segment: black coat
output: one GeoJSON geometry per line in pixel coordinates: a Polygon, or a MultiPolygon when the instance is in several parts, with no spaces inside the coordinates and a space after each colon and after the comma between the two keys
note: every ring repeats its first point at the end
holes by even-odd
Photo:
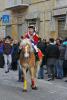
{"type": "Polygon", "coordinates": [[[12,48],[12,62],[16,62],[19,58],[19,48],[18,44],[14,44],[12,48]]]}
{"type": "Polygon", "coordinates": [[[45,43],[40,41],[39,43],[38,41],[37,47],[41,50],[44,55],[45,55],[46,46],[45,43]]]}
{"type": "Polygon", "coordinates": [[[46,49],[46,59],[51,58],[59,58],[60,52],[58,47],[54,44],[49,44],[46,49]]]}
{"type": "Polygon", "coordinates": [[[37,47],[41,50],[44,56],[43,55],[43,59],[42,61],[41,68],[44,64],[45,66],[45,61],[46,51],[45,53],[46,49],[46,44],[44,42],[40,41],[40,43],[39,41],[37,47]]]}

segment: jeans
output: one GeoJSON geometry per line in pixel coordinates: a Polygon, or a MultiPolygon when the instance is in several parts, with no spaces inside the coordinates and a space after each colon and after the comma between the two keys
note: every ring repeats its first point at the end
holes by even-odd
{"type": "Polygon", "coordinates": [[[63,60],[59,59],[58,60],[56,66],[57,74],[57,78],[63,78],[63,60]]]}
{"type": "Polygon", "coordinates": [[[44,64],[45,61],[43,57],[42,63],[40,67],[40,69],[38,74],[38,78],[43,79],[44,79],[44,67],[43,67],[45,63],[44,64]]]}
{"type": "Polygon", "coordinates": [[[38,73],[38,78],[43,79],[44,79],[44,68],[42,67],[40,67],[39,74],[38,73]]]}
{"type": "Polygon", "coordinates": [[[21,66],[19,60],[18,63],[18,80],[21,81],[22,79],[22,71],[21,66]]]}
{"type": "Polygon", "coordinates": [[[50,58],[48,59],[47,60],[47,68],[48,74],[48,78],[51,78],[53,81],[55,77],[55,67],[57,59],[55,58],[50,58]]]}
{"type": "Polygon", "coordinates": [[[9,55],[4,54],[4,62],[5,64],[4,65],[5,71],[8,71],[11,66],[12,61],[12,57],[10,53],[9,55]]]}

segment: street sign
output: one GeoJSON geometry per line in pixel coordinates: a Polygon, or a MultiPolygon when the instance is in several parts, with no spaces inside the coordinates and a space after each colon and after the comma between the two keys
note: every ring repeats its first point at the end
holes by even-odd
{"type": "Polygon", "coordinates": [[[9,19],[10,21],[9,16],[10,15],[3,15],[2,18],[2,22],[6,24],[9,23],[9,19]]]}

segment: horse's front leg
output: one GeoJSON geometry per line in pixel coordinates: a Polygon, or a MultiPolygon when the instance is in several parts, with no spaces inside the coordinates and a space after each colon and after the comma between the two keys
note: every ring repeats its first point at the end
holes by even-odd
{"type": "Polygon", "coordinates": [[[23,91],[27,91],[27,84],[26,73],[26,67],[23,66],[22,70],[23,70],[24,79],[23,90],[23,91]]]}

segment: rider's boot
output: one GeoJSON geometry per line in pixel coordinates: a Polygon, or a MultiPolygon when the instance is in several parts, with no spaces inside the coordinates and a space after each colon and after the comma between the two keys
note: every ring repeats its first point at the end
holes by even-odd
{"type": "Polygon", "coordinates": [[[36,61],[37,60],[39,60],[38,52],[35,52],[36,61]]]}

